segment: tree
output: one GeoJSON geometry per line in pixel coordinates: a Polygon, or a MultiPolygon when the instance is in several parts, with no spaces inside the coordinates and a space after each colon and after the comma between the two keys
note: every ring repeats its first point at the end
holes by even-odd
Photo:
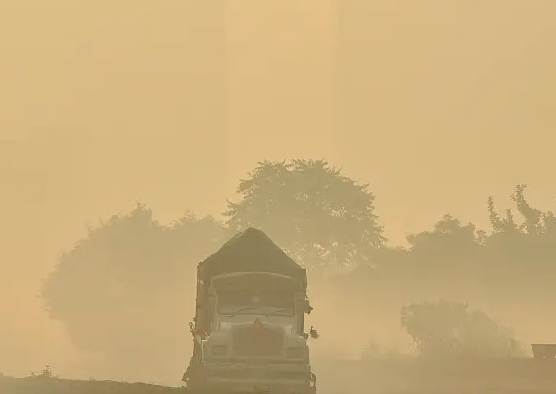
{"type": "Polygon", "coordinates": [[[506,219],[499,218],[494,205],[494,200],[491,195],[488,199],[488,209],[491,224],[494,234],[503,233],[514,233],[526,234],[531,236],[543,234],[547,234],[556,235],[556,217],[552,211],[544,212],[532,207],[526,199],[524,194],[527,184],[520,184],[515,187],[514,193],[510,196],[512,201],[515,202],[519,213],[523,216],[524,220],[520,225],[516,223],[511,209],[506,209],[506,219]]]}
{"type": "Polygon", "coordinates": [[[288,162],[259,162],[248,178],[240,181],[237,192],[242,198],[238,203],[228,202],[228,209],[225,213],[228,227],[234,232],[242,230],[250,226],[260,228],[270,236],[295,259],[310,269],[349,266],[359,263],[369,263],[372,259],[373,251],[384,243],[383,230],[377,223],[377,217],[374,212],[374,196],[368,189],[368,185],[359,183],[343,175],[340,169],[332,167],[324,160],[303,160],[299,159],[288,162]]]}
{"type": "Polygon", "coordinates": [[[488,207],[492,230],[492,235],[488,238],[486,243],[485,260],[494,264],[503,265],[503,270],[498,270],[504,273],[507,277],[519,279],[520,283],[536,286],[546,286],[552,289],[552,283],[549,279],[555,270],[554,262],[556,258],[556,219],[554,213],[550,211],[544,212],[531,206],[525,197],[526,184],[521,184],[516,186],[511,199],[516,205],[518,213],[524,218],[520,223],[516,220],[511,209],[506,209],[505,218],[501,218],[496,211],[493,198],[489,196],[488,207]]]}
{"type": "Polygon", "coordinates": [[[522,351],[517,342],[512,336],[510,331],[497,323],[480,310],[470,311],[467,304],[455,302],[441,301],[437,302],[425,302],[404,306],[401,311],[401,325],[413,339],[417,355],[426,358],[496,358],[513,357],[521,355],[522,351]]]}
{"type": "Polygon", "coordinates": [[[474,251],[483,241],[485,236],[484,232],[477,230],[474,224],[470,223],[463,225],[460,220],[449,215],[444,215],[441,220],[435,224],[433,231],[424,231],[415,235],[408,235],[407,240],[411,246],[411,251],[415,253],[424,254],[433,257],[440,255],[443,259],[446,255],[459,256],[474,251]]]}
{"type": "Polygon", "coordinates": [[[137,377],[144,379],[151,374],[158,376],[180,375],[187,359],[183,346],[189,346],[187,327],[194,309],[195,266],[198,262],[218,248],[223,240],[224,230],[220,224],[210,217],[198,218],[189,212],[170,226],[163,226],[153,219],[152,211],[139,203],[136,208],[127,214],[113,217],[98,227],[89,230],[88,235],[62,256],[56,268],[44,283],[42,294],[51,317],[64,323],[65,327],[73,342],[80,350],[102,356],[112,371],[122,367],[121,375],[135,373],[137,377]],[[172,360],[174,370],[162,367],[172,360]]]}

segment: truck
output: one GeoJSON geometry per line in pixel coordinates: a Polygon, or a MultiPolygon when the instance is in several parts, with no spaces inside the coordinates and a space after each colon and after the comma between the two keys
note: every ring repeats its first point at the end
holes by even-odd
{"type": "Polygon", "coordinates": [[[190,324],[190,331],[193,337],[193,353],[188,367],[182,378],[188,390],[195,392],[220,393],[242,393],[261,392],[281,394],[316,394],[316,377],[311,368],[308,341],[319,336],[312,326],[307,334],[305,330],[305,315],[313,311],[307,295],[307,271],[293,260],[262,231],[254,228],[247,228],[230,239],[216,252],[198,264],[196,293],[195,316],[190,324]]]}

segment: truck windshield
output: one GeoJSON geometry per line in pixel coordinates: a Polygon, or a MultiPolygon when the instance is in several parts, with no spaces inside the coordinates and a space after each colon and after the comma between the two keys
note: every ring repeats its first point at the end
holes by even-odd
{"type": "Polygon", "coordinates": [[[254,314],[280,316],[294,316],[295,309],[294,306],[294,298],[293,294],[286,292],[275,291],[260,289],[237,289],[235,290],[224,290],[218,291],[218,313],[224,315],[247,314],[252,315],[254,314]]]}

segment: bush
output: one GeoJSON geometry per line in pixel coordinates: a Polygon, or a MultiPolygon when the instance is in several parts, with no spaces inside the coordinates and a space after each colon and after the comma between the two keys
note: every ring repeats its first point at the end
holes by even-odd
{"type": "Polygon", "coordinates": [[[424,302],[403,307],[401,313],[401,325],[413,339],[417,355],[426,358],[503,358],[521,356],[523,351],[508,329],[498,324],[483,312],[479,310],[470,311],[467,304],[442,301],[437,302],[424,302]]]}
{"type": "Polygon", "coordinates": [[[44,369],[39,373],[38,374],[32,371],[30,374],[30,377],[37,378],[58,378],[58,376],[53,374],[51,369],[49,365],[46,365],[44,369]]]}

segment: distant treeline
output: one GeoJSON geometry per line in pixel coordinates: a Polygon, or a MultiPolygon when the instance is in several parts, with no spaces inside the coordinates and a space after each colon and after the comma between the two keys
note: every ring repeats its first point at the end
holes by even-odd
{"type": "Polygon", "coordinates": [[[473,292],[501,296],[508,293],[533,292],[554,296],[553,275],[556,271],[556,218],[552,212],[542,212],[530,206],[525,197],[525,185],[517,185],[512,196],[515,209],[498,214],[492,198],[485,197],[485,214],[490,216],[491,229],[484,231],[449,215],[444,216],[432,229],[407,237],[409,248],[389,247],[374,208],[375,197],[366,184],[359,184],[323,160],[294,160],[287,162],[261,162],[237,187],[238,201],[229,201],[222,221],[211,217],[199,217],[189,211],[169,226],[163,226],[153,219],[151,210],[140,204],[127,214],[113,217],[92,229],[62,256],[56,268],[45,282],[42,294],[51,317],[63,322],[74,343],[82,349],[110,357],[141,358],[143,354],[151,354],[145,369],[161,363],[185,362],[182,344],[190,316],[185,312],[195,284],[195,266],[237,232],[248,227],[259,227],[296,260],[307,268],[311,281],[331,280],[337,291],[377,298],[403,294],[404,299],[417,302],[429,297],[442,298],[455,289],[473,288],[473,292]]]}

